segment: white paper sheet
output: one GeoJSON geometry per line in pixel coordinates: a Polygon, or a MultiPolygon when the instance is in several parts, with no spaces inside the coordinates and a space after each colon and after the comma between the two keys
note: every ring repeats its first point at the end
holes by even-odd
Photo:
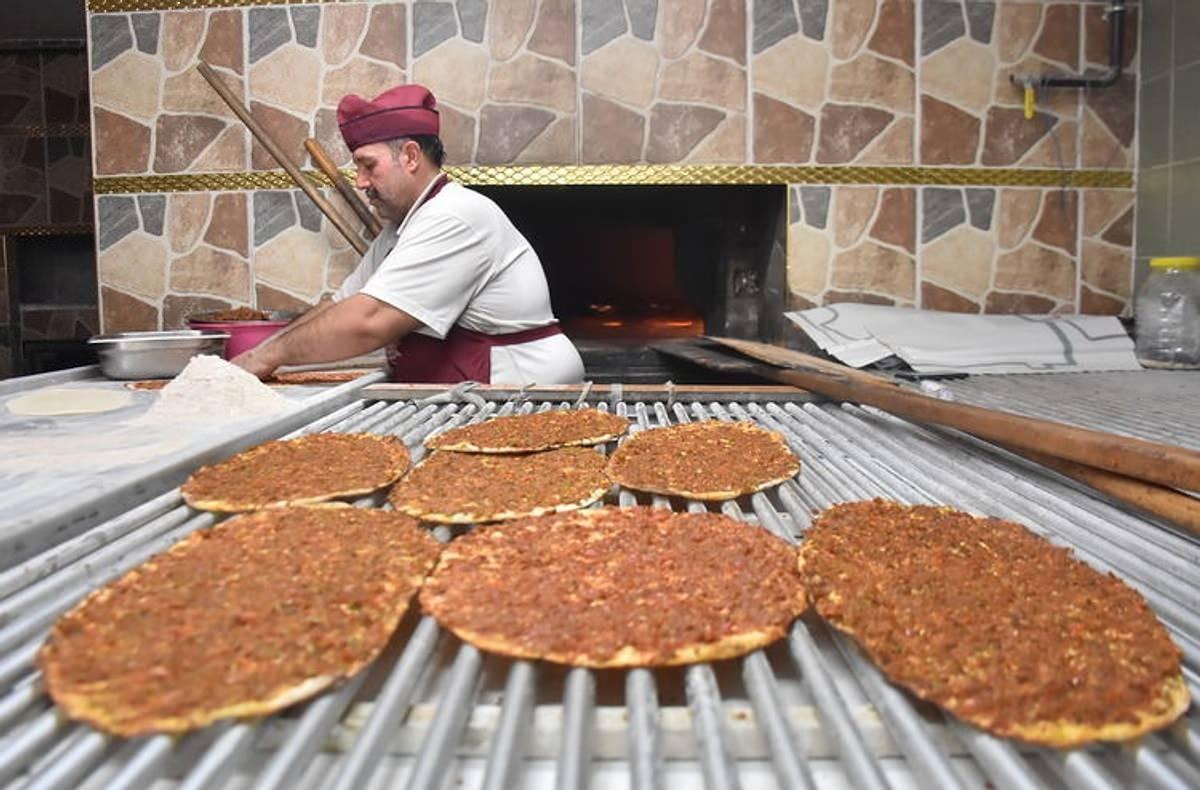
{"type": "Polygon", "coordinates": [[[861,367],[893,354],[903,360],[919,373],[1024,373],[1140,370],[1132,341],[1114,316],[974,315],[850,303],[838,304],[785,314],[823,350],[852,367],[861,367]]]}

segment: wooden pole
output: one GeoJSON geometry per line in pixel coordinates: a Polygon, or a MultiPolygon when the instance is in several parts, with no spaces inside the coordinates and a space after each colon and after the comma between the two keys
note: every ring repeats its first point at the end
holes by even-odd
{"type": "Polygon", "coordinates": [[[1147,482],[1028,450],[1012,450],[1017,453],[1114,498],[1179,526],[1195,535],[1200,536],[1200,500],[1171,488],[1147,482]]]}
{"type": "Polygon", "coordinates": [[[200,73],[230,108],[242,121],[258,141],[288,174],[296,184],[317,206],[360,255],[365,254],[368,244],[334,208],[315,186],[287,156],[280,146],[274,140],[208,64],[202,61],[197,66],[200,73]]]}
{"type": "MultiPolygon", "coordinates": [[[[1200,535],[1200,500],[1173,488],[1141,480],[1017,446],[1013,442],[1002,439],[995,442],[1009,451],[1052,469],[1114,499],[1176,525],[1196,535],[1200,535]]],[[[797,372],[754,361],[742,360],[694,345],[664,343],[653,346],[658,351],[719,372],[744,375],[748,373],[770,380],[788,384],[799,389],[829,394],[823,385],[813,386],[799,383],[797,372]]],[[[896,387],[893,382],[814,357],[814,365],[823,369],[826,375],[843,377],[843,381],[854,379],[873,379],[875,384],[899,392],[909,392],[896,387]]],[[[912,416],[893,409],[888,409],[902,416],[912,416]]],[[[750,354],[755,360],[759,359],[758,354],[750,354]]]]}
{"type": "Polygon", "coordinates": [[[1173,488],[1200,491],[1200,452],[1183,448],[970,405],[937,399],[895,386],[892,382],[803,353],[773,345],[736,339],[715,337],[711,340],[754,358],[783,367],[771,378],[835,398],[872,405],[908,419],[949,426],[1023,451],[1029,451],[1173,488]]]}
{"type": "Polygon", "coordinates": [[[305,147],[315,164],[330,180],[334,187],[366,227],[371,238],[378,236],[382,229],[381,223],[361,197],[349,184],[327,153],[315,138],[307,138],[304,143],[305,147]]]}

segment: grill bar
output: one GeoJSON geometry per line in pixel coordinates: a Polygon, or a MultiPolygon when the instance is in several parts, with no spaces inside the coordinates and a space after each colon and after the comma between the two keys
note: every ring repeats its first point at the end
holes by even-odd
{"type": "Polygon", "coordinates": [[[1018,750],[1010,743],[990,736],[947,717],[948,722],[958,740],[965,745],[987,775],[992,776],[997,786],[1019,790],[1037,790],[1042,784],[1030,766],[1022,760],[1018,750]]]}
{"type": "Polygon", "coordinates": [[[462,644],[452,667],[448,687],[440,697],[436,715],[423,743],[415,767],[406,787],[412,790],[436,790],[442,786],[447,767],[453,756],[453,750],[472,709],[471,702],[477,689],[482,662],[482,656],[478,649],[468,644],[462,644]]]}
{"type": "Polygon", "coordinates": [[[1102,767],[1096,758],[1082,750],[1062,753],[1044,749],[1041,754],[1044,761],[1071,787],[1085,787],[1097,790],[1120,790],[1124,785],[1102,767]]]}
{"type": "Polygon", "coordinates": [[[743,664],[744,681],[753,704],[758,714],[758,721],[763,727],[770,746],[771,756],[777,773],[783,786],[803,790],[813,787],[802,745],[780,705],[778,684],[767,659],[762,651],[756,651],[744,659],[743,664]]]}
{"type": "Polygon", "coordinates": [[[260,777],[254,784],[255,790],[273,790],[287,785],[301,774],[311,761],[367,677],[368,672],[360,672],[342,686],[309,704],[292,732],[276,752],[260,777]]]}
{"type": "Polygon", "coordinates": [[[1161,754],[1143,745],[1136,747],[1136,758],[1137,774],[1142,784],[1162,790],[1186,790],[1197,787],[1197,782],[1200,778],[1195,771],[1186,772],[1168,764],[1161,754]]]}
{"type": "Polygon", "coordinates": [[[41,772],[34,776],[24,790],[55,790],[59,788],[70,788],[76,786],[78,779],[94,767],[103,756],[110,743],[110,738],[79,725],[60,746],[61,753],[51,760],[41,772]]]}
{"type": "Polygon", "coordinates": [[[700,762],[707,787],[716,790],[732,790],[741,786],[733,759],[726,744],[722,726],[721,700],[715,676],[710,665],[703,664],[689,667],[685,676],[688,701],[693,717],[693,728],[700,750],[700,762]]]}
{"type": "Polygon", "coordinates": [[[659,715],[657,689],[653,674],[647,669],[638,668],[629,671],[626,677],[625,698],[630,720],[628,739],[631,786],[636,790],[653,790],[662,786],[662,765],[659,742],[660,738],[659,715]]]}
{"type": "Polygon", "coordinates": [[[515,784],[519,763],[525,753],[526,730],[532,719],[535,693],[536,667],[531,661],[514,661],[510,668],[503,694],[503,702],[498,726],[489,751],[483,790],[505,790],[515,784]]]}
{"type": "Polygon", "coordinates": [[[260,728],[258,724],[237,723],[230,725],[217,725],[225,728],[201,757],[181,783],[181,790],[205,790],[224,786],[229,778],[249,753],[260,728]]]}
{"type": "Polygon", "coordinates": [[[966,787],[951,765],[949,758],[928,730],[926,725],[899,691],[884,680],[881,674],[862,657],[854,646],[842,634],[835,634],[833,640],[861,682],[868,696],[890,724],[893,737],[897,739],[923,786],[945,788],[966,787]]]}
{"type": "Polygon", "coordinates": [[[568,672],[563,699],[563,721],[562,744],[557,767],[556,790],[586,790],[589,780],[591,753],[590,737],[595,710],[595,676],[591,670],[575,667],[568,672]]]}
{"type": "MultiPolygon", "coordinates": [[[[412,631],[401,631],[400,653],[299,710],[258,724],[224,725],[197,733],[180,744],[161,736],[122,747],[85,727],[61,721],[42,695],[32,661],[51,620],[90,589],[209,522],[181,505],[175,490],[144,503],[0,575],[0,678],[8,692],[0,700],[0,782],[30,770],[33,786],[70,786],[89,773],[133,788],[167,775],[183,750],[198,755],[182,787],[221,787],[242,771],[260,788],[312,781],[344,790],[380,781],[383,765],[411,765],[410,783],[433,788],[471,741],[487,737],[486,789],[517,783],[525,753],[543,720],[534,716],[539,674],[532,662],[510,661],[501,699],[498,719],[471,716],[490,677],[476,648],[460,644],[449,667],[439,665],[441,634],[432,620],[414,617],[412,631]],[[435,695],[427,729],[404,718],[421,687],[435,695]],[[381,679],[361,727],[349,702],[363,694],[368,676],[381,679]]],[[[846,778],[854,787],[889,787],[880,758],[900,754],[899,765],[923,785],[975,784],[976,770],[1001,787],[1033,788],[1057,779],[1072,787],[1113,787],[1128,775],[1150,787],[1196,786],[1200,733],[1194,716],[1169,731],[1134,746],[1058,752],[1016,746],[940,716],[926,718],[842,637],[809,614],[794,625],[778,662],[761,651],[744,658],[731,676],[715,664],[686,669],[683,689],[664,686],[666,697],[683,692],[694,734],[694,766],[711,787],[741,787],[740,760],[747,750],[770,758],[779,787],[810,787],[816,759],[829,771],[830,760],[806,754],[790,701],[797,693],[821,723],[815,736],[831,745],[846,778]],[[757,747],[727,727],[731,709],[752,709],[757,747]],[[883,717],[883,724],[854,714],[869,699],[883,717]]],[[[721,508],[790,541],[807,529],[811,510],[848,499],[880,495],[911,502],[944,502],[1021,521],[1077,551],[1097,568],[1113,569],[1143,592],[1186,652],[1188,681],[1195,685],[1200,662],[1200,624],[1195,565],[1200,548],[1106,503],[1085,497],[1070,485],[1024,461],[961,436],[928,430],[862,407],[775,402],[702,401],[626,402],[617,396],[600,405],[636,418],[634,430],[697,419],[753,419],[783,434],[804,459],[801,479],[721,508]]],[[[423,401],[353,401],[296,430],[368,431],[402,436],[419,460],[422,440],[433,432],[490,416],[567,406],[546,401],[455,399],[447,394],[423,401]]],[[[596,749],[613,749],[595,672],[577,668],[566,674],[555,784],[566,789],[587,786],[596,749]]],[[[636,669],[625,674],[621,699],[629,719],[619,739],[633,788],[662,787],[665,760],[679,756],[664,742],[659,673],[636,669]]],[[[623,507],[639,503],[636,494],[618,489],[613,499],[623,507]]],[[[671,508],[670,499],[646,497],[647,504],[671,508]]]]}
{"type": "Polygon", "coordinates": [[[161,776],[165,769],[165,764],[175,744],[174,739],[165,735],[158,735],[150,738],[116,776],[107,781],[107,790],[134,790],[148,786],[161,776]]]}
{"type": "Polygon", "coordinates": [[[405,649],[375,701],[371,714],[344,763],[333,786],[334,790],[354,790],[368,783],[386,747],[386,740],[395,729],[413,696],[421,668],[425,666],[437,646],[440,635],[436,622],[431,618],[423,617],[405,645],[405,649]]]}
{"type": "Polygon", "coordinates": [[[40,753],[44,752],[47,745],[61,730],[65,726],[54,709],[46,711],[0,747],[0,783],[7,782],[16,776],[40,753]]]}

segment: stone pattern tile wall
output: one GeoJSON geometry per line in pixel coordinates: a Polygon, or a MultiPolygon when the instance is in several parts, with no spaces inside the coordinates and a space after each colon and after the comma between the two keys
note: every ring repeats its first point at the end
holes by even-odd
{"type": "Polygon", "coordinates": [[[87,135],[63,136],[63,126],[88,123],[87,64],[83,53],[61,52],[0,53],[0,232],[19,227],[65,225],[77,226],[91,221],[93,201],[90,192],[90,150],[87,135]]]}
{"type": "MultiPolygon", "coordinates": [[[[97,174],[145,175],[278,169],[277,165],[193,67],[199,59],[209,63],[296,164],[312,167],[302,141],[313,136],[342,164],[350,160],[336,128],[336,103],[347,92],[373,93],[407,80],[407,6],[400,2],[374,2],[91,15],[90,23],[97,174]]],[[[250,304],[269,309],[302,310],[338,285],[354,264],[353,252],[301,191],[99,195],[97,249],[104,331],[180,327],[189,313],[250,304]]]]}
{"type": "Polygon", "coordinates": [[[914,158],[916,97],[915,24],[916,0],[801,0],[797,2],[754,2],[751,22],[753,130],[751,160],[762,163],[875,164],[913,164],[914,158]]]}
{"type": "Polygon", "coordinates": [[[438,98],[448,162],[455,164],[489,164],[522,163],[573,164],[578,161],[578,124],[579,60],[577,56],[577,3],[572,0],[511,0],[501,3],[487,3],[476,0],[449,2],[416,1],[411,4],[412,46],[411,69],[413,80],[430,87],[438,98]]]}
{"type": "Polygon", "coordinates": [[[179,328],[190,313],[254,304],[263,309],[301,311],[338,287],[357,262],[357,255],[300,190],[246,192],[103,195],[97,198],[101,229],[97,239],[103,326],[107,332],[146,328],[179,328]]]}
{"type": "MultiPolygon", "coordinates": [[[[732,163],[872,166],[1131,167],[1135,81],[1084,97],[1070,90],[1047,94],[1033,122],[1021,118],[1021,94],[1007,82],[1014,70],[1074,70],[1103,64],[1106,31],[1091,0],[510,0],[388,0],[90,15],[97,174],[140,175],[275,169],[270,160],[192,68],[198,57],[210,62],[297,162],[307,165],[302,138],[315,135],[340,165],[350,161],[336,131],[334,108],[343,92],[374,93],[404,79],[424,82],[439,96],[449,164],[732,163]]],[[[1084,225],[1085,207],[1109,204],[1087,191],[804,185],[790,186],[789,283],[794,306],[857,299],[968,310],[1120,311],[1127,297],[1128,245],[1119,231],[1084,225]],[[1032,221],[1048,229],[1003,245],[999,214],[1012,192],[1037,205],[1032,221]]],[[[174,326],[189,308],[254,302],[301,307],[336,285],[353,264],[353,255],[296,193],[102,196],[99,245],[104,327],[174,326]],[[156,200],[163,205],[161,226],[152,219],[156,200]]]]}
{"type": "MultiPolygon", "coordinates": [[[[792,304],[801,307],[850,299],[966,312],[1121,313],[1127,308],[1132,286],[1132,190],[921,187],[918,191],[912,235],[918,237],[912,291],[900,287],[893,264],[866,267],[873,279],[848,290],[846,276],[839,276],[845,240],[855,238],[872,209],[864,196],[862,208],[834,211],[828,227],[809,220],[807,211],[793,208],[789,234],[791,277],[792,304]]],[[[919,35],[914,33],[918,129],[910,135],[914,161],[922,166],[1129,169],[1134,164],[1137,47],[1140,4],[1130,4],[1124,46],[1126,73],[1114,87],[1085,91],[1057,88],[1038,95],[1035,119],[1024,119],[1023,92],[1010,82],[1010,74],[1101,72],[1108,67],[1108,30],[1100,3],[1076,0],[919,0],[906,4],[920,16],[919,35]]],[[[888,12],[902,17],[895,0],[831,0],[822,15],[823,3],[799,3],[811,16],[791,38],[824,29],[833,53],[857,51],[838,37],[857,29],[850,42],[866,41],[867,58],[880,31],[878,19],[888,12]]],[[[859,148],[857,163],[877,163],[884,130],[859,148]]],[[[792,60],[821,63],[820,51],[807,42],[792,60]]],[[[894,69],[888,79],[863,80],[870,85],[904,84],[894,69]]],[[[824,115],[817,122],[794,118],[792,124],[824,129],[824,115]]],[[[821,67],[813,70],[797,87],[818,83],[821,67]]],[[[853,124],[860,134],[871,126],[860,119],[853,124]]],[[[816,97],[809,100],[808,114],[815,118],[816,97]]],[[[779,12],[788,22],[788,3],[779,12]]]]}

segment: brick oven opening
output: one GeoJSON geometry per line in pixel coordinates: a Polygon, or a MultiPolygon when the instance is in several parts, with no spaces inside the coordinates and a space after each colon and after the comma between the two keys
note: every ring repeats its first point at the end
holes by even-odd
{"type": "Polygon", "coordinates": [[[659,340],[715,334],[772,341],[779,336],[786,295],[786,188],[782,186],[499,186],[477,187],[498,202],[539,253],[550,285],[554,309],[564,329],[581,350],[590,377],[597,381],[685,379],[672,363],[649,348],[659,340]]]}

